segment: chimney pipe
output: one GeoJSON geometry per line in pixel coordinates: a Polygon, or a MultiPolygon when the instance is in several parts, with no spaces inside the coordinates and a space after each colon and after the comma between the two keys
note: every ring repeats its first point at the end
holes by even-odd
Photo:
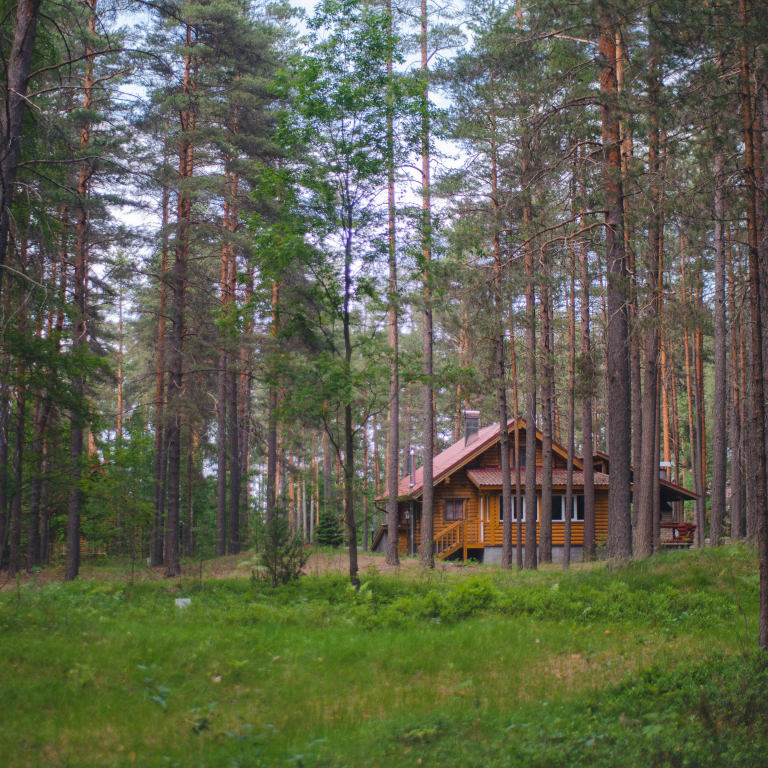
{"type": "Polygon", "coordinates": [[[669,469],[672,465],[671,462],[666,461],[662,461],[659,465],[660,469],[660,479],[667,480],[669,479],[669,469]]]}
{"type": "Polygon", "coordinates": [[[415,484],[415,451],[413,447],[411,447],[409,453],[409,462],[410,484],[411,489],[415,484]]]}
{"type": "Polygon", "coordinates": [[[465,446],[471,443],[477,438],[479,430],[480,415],[480,411],[476,410],[464,410],[463,412],[465,419],[465,446]]]}

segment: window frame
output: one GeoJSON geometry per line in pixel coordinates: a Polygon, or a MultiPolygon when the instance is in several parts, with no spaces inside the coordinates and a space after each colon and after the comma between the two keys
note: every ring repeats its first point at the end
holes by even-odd
{"type": "MultiPolygon", "coordinates": [[[[499,494],[498,518],[498,522],[503,524],[503,495],[499,494]]],[[[522,511],[522,515],[521,522],[525,522],[525,499],[524,496],[521,500],[522,511]]],[[[511,498],[512,506],[513,511],[514,509],[516,500],[514,495],[511,498]]],[[[513,514],[512,518],[512,522],[515,523],[517,522],[517,516],[513,514]]]]}
{"type": "Polygon", "coordinates": [[[450,496],[452,497],[442,497],[443,505],[442,513],[443,517],[443,522],[449,523],[453,523],[457,521],[466,519],[466,502],[468,501],[468,497],[450,496]],[[447,517],[449,503],[461,503],[461,517],[447,517]]]}
{"type": "MultiPolygon", "coordinates": [[[[584,523],[584,517],[578,518],[578,499],[582,499],[582,515],[583,513],[583,494],[578,495],[574,493],[572,498],[573,506],[571,517],[571,522],[584,523]]],[[[555,518],[553,514],[552,523],[563,523],[566,521],[565,514],[565,504],[566,494],[553,494],[553,498],[561,498],[561,518],[555,518]]],[[[553,502],[553,513],[555,506],[553,502]]]]}

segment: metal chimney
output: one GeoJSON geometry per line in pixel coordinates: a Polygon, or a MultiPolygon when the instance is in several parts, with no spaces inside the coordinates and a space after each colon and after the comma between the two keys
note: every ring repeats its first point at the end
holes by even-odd
{"type": "Polygon", "coordinates": [[[477,439],[479,430],[480,416],[480,411],[476,410],[464,410],[463,412],[465,419],[465,446],[477,439]]]}
{"type": "Polygon", "coordinates": [[[409,453],[409,463],[410,485],[411,489],[415,484],[415,451],[413,447],[411,447],[409,453]]]}
{"type": "Polygon", "coordinates": [[[659,463],[660,471],[660,478],[664,480],[669,480],[669,470],[673,464],[667,461],[663,461],[659,463]]]}

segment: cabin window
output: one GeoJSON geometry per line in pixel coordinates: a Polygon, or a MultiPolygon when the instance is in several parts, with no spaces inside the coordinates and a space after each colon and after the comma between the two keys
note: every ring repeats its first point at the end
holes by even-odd
{"type": "MultiPolygon", "coordinates": [[[[565,508],[566,496],[553,496],[552,517],[553,521],[557,522],[561,522],[565,520],[565,508]]],[[[571,517],[571,521],[583,522],[584,518],[584,496],[573,496],[573,507],[571,517]]]]}
{"type": "MultiPolygon", "coordinates": [[[[512,522],[517,522],[517,509],[516,498],[512,496],[511,501],[513,514],[512,515],[512,522]]],[[[499,522],[503,522],[503,496],[499,496],[499,522]]],[[[525,521],[525,499],[523,498],[520,502],[522,513],[521,521],[525,521]]]]}
{"type": "MultiPolygon", "coordinates": [[[[525,468],[526,464],[526,447],[519,447],[519,464],[520,468],[525,468]]],[[[511,453],[514,458],[514,448],[511,453]]],[[[514,460],[512,466],[515,467],[514,460]]]]}
{"type": "Polygon", "coordinates": [[[445,507],[444,518],[446,521],[451,520],[459,520],[463,519],[463,515],[464,499],[445,499],[445,507]]]}

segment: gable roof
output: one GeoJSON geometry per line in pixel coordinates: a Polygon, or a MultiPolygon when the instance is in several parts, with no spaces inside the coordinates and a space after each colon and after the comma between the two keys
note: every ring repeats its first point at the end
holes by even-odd
{"type": "MultiPolygon", "coordinates": [[[[435,485],[491,447],[500,439],[498,423],[494,423],[480,429],[475,440],[466,446],[462,438],[433,458],[433,484],[435,485]]],[[[398,499],[417,499],[422,495],[423,485],[423,466],[416,469],[413,485],[409,474],[400,479],[398,487],[398,499]]],[[[501,486],[501,468],[474,469],[469,472],[470,478],[478,486],[501,486]]],[[[668,480],[660,479],[661,488],[669,491],[671,496],[683,499],[694,500],[699,498],[697,494],[668,480]]],[[[574,456],[574,485],[583,485],[583,459],[579,456],[574,456]]],[[[594,471],[594,486],[608,487],[608,475],[594,471]]],[[[565,470],[553,469],[553,485],[565,485],[565,470]],[[555,476],[560,477],[557,472],[562,472],[562,482],[555,482],[555,476]]],[[[517,428],[526,429],[526,421],[521,418],[516,420],[511,418],[507,423],[508,432],[512,432],[517,424],[517,428]]],[[[553,439],[553,452],[567,458],[567,450],[553,439]]],[[[609,456],[599,451],[594,451],[594,457],[609,460],[609,456]]],[[[540,468],[537,468],[537,486],[541,485],[540,468]]],[[[536,435],[537,441],[542,441],[542,433],[537,428],[536,435]]],[[[385,493],[376,498],[382,501],[389,498],[385,493]]],[[[524,484],[525,471],[523,468],[521,479],[524,484]]]]}
{"type": "MultiPolygon", "coordinates": [[[[500,438],[498,423],[494,423],[480,429],[475,440],[465,446],[464,437],[433,458],[433,484],[436,485],[449,475],[494,445],[500,438]]],[[[415,476],[413,486],[409,474],[400,479],[398,489],[398,498],[406,498],[415,499],[420,497],[423,489],[423,466],[415,470],[415,476]]],[[[526,423],[524,419],[509,419],[507,423],[508,432],[513,432],[517,421],[517,428],[526,429],[526,423]]],[[[567,451],[559,444],[553,441],[553,451],[559,453],[563,456],[567,456],[567,451]]],[[[574,469],[583,469],[583,465],[578,457],[574,457],[574,469]]],[[[542,433],[537,428],[536,433],[537,441],[541,441],[542,433]]],[[[389,497],[383,493],[377,500],[383,500],[389,497]]]]}

